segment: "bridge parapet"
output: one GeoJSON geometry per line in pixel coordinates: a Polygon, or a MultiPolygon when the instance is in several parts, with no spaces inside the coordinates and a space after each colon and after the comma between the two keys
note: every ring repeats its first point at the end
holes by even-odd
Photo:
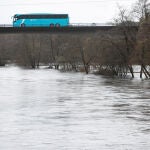
{"type": "Polygon", "coordinates": [[[116,27],[114,26],[70,26],[68,27],[0,27],[0,33],[23,33],[21,32],[25,33],[29,33],[34,32],[38,33],[38,32],[40,33],[41,32],[45,33],[43,32],[59,33],[64,32],[62,33],[75,32],[88,32],[86,33],[90,32],[88,33],[92,32],[96,32],[104,30],[111,30],[111,29],[116,27]]]}

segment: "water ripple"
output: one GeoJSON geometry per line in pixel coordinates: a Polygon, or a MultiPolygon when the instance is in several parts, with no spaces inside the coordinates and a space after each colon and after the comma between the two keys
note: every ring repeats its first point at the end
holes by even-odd
{"type": "Polygon", "coordinates": [[[101,76],[96,76],[91,74],[87,75],[80,73],[61,73],[58,71],[45,69],[33,70],[21,69],[15,66],[13,67],[0,68],[0,145],[0,149],[5,150],[39,150],[44,149],[57,150],[112,150],[121,149],[125,150],[129,149],[136,150],[148,150],[150,146],[150,90],[149,92],[150,84],[149,80],[132,79],[119,79],[101,76]]]}

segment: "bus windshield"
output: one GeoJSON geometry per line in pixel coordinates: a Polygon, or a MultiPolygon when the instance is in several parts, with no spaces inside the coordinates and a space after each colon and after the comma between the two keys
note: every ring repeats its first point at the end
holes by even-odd
{"type": "Polygon", "coordinates": [[[18,18],[16,16],[15,18],[14,16],[13,21],[16,22],[18,18]]]}

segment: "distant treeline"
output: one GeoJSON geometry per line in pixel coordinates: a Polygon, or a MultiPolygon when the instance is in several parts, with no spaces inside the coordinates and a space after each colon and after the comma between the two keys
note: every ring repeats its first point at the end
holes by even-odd
{"type": "Polygon", "coordinates": [[[134,76],[134,72],[133,65],[141,65],[140,78],[144,74],[146,78],[150,78],[150,16],[149,5],[147,0],[139,0],[129,14],[127,10],[119,8],[120,12],[118,16],[114,22],[116,26],[110,30],[100,31],[96,33],[78,33],[57,33],[53,34],[47,33],[41,33],[7,34],[0,34],[0,66],[4,65],[7,63],[15,63],[21,66],[33,68],[39,68],[40,65],[46,65],[50,68],[60,69],[66,71],[84,71],[88,73],[92,70],[96,70],[98,74],[121,76],[125,77],[129,72],[133,78],[134,76]],[[136,21],[138,17],[138,21],[134,22],[136,21]]]}

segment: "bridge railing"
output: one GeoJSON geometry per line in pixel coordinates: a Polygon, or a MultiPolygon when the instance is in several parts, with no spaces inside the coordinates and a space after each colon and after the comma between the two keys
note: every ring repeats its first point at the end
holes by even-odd
{"type": "Polygon", "coordinates": [[[12,27],[12,24],[0,24],[0,27],[12,27]]]}
{"type": "MultiPolygon", "coordinates": [[[[112,26],[112,24],[102,23],[70,23],[69,26],[76,27],[81,27],[84,26],[82,27],[86,26],[90,26],[88,27],[93,26],[112,26]]],[[[0,27],[13,27],[13,25],[11,24],[0,24],[0,27]]]]}
{"type": "MultiPolygon", "coordinates": [[[[98,26],[96,27],[105,26],[115,26],[109,23],[70,23],[69,26],[72,27],[95,27],[98,26]]],[[[13,25],[11,24],[0,24],[0,27],[13,27],[13,25]]],[[[41,27],[43,26],[42,24],[41,27]]],[[[34,25],[33,24],[33,26],[34,26],[34,25]]]]}
{"type": "Polygon", "coordinates": [[[112,26],[112,24],[104,23],[70,23],[69,26],[112,26]]]}

